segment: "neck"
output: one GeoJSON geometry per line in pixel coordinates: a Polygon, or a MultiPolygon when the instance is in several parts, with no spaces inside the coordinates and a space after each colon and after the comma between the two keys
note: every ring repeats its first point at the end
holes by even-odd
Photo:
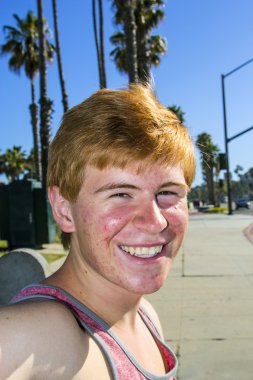
{"type": "Polygon", "coordinates": [[[86,267],[82,262],[76,258],[76,256],[70,253],[62,267],[44,282],[60,287],[68,292],[88,307],[107,323],[110,326],[119,327],[127,325],[133,329],[135,328],[138,313],[137,312],[142,297],[138,294],[134,294],[110,282],[96,273],[91,269],[86,267]]]}

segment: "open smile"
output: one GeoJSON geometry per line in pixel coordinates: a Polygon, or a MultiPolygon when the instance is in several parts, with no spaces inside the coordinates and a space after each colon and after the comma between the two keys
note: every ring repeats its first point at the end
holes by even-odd
{"type": "Polygon", "coordinates": [[[149,247],[139,247],[127,246],[123,245],[119,247],[125,252],[129,253],[130,255],[142,258],[148,258],[153,257],[157,255],[162,252],[163,246],[164,245],[160,245],[149,247]]]}

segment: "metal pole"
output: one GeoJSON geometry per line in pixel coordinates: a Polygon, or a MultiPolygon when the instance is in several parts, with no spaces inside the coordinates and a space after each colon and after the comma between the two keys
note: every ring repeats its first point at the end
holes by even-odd
{"type": "Polygon", "coordinates": [[[244,134],[252,130],[253,128],[253,126],[250,127],[243,131],[229,138],[228,137],[228,142],[229,142],[233,140],[238,137],[239,137],[244,134]]]}
{"type": "Polygon", "coordinates": [[[242,64],[229,72],[223,76],[225,77],[224,78],[230,75],[239,70],[250,63],[253,62],[253,59],[251,59],[247,61],[242,64]]]}
{"type": "Polygon", "coordinates": [[[232,207],[231,190],[230,174],[229,163],[229,153],[228,144],[227,125],[226,109],[225,94],[225,78],[226,76],[222,74],[221,76],[222,86],[222,90],[223,110],[224,130],[225,139],[225,143],[226,161],[226,165],[227,179],[226,177],[227,185],[228,207],[228,215],[232,215],[233,213],[232,207]]]}

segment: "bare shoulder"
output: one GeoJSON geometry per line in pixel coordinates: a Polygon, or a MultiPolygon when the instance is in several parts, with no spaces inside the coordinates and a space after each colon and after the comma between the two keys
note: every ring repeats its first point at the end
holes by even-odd
{"type": "Polygon", "coordinates": [[[159,331],[160,334],[163,339],[163,333],[161,324],[157,313],[154,308],[148,300],[144,298],[142,298],[141,304],[147,312],[154,322],[159,331]]]}
{"type": "Polygon", "coordinates": [[[35,301],[33,302],[25,302],[18,304],[0,308],[0,365],[1,371],[0,376],[0,380],[3,380],[8,378],[20,380],[34,378],[39,379],[41,376],[35,376],[35,372],[39,373],[41,368],[48,369],[52,373],[64,367],[67,359],[73,359],[74,366],[80,355],[85,355],[85,334],[80,328],[71,312],[63,305],[58,302],[52,301],[35,301]],[[81,346],[82,352],[78,353],[81,346]]]}
{"type": "Polygon", "coordinates": [[[8,334],[8,336],[17,339],[17,333],[26,335],[29,334],[33,334],[38,335],[38,332],[49,328],[57,332],[62,327],[67,323],[74,326],[75,319],[69,309],[59,302],[51,301],[45,300],[47,301],[28,301],[0,308],[0,328],[3,335],[8,334]]]}

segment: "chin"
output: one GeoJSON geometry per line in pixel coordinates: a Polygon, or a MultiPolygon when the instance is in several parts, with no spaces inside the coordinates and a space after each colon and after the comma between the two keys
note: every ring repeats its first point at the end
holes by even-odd
{"type": "Polygon", "coordinates": [[[158,286],[154,288],[154,286],[152,289],[148,289],[144,292],[143,290],[143,295],[147,295],[152,294],[160,290],[163,284],[159,286],[158,286]]]}
{"type": "Polygon", "coordinates": [[[131,292],[135,294],[144,295],[146,295],[151,294],[156,292],[163,286],[167,276],[163,276],[165,277],[161,277],[151,280],[150,281],[150,282],[145,284],[143,281],[142,281],[131,286],[131,292]]]}

